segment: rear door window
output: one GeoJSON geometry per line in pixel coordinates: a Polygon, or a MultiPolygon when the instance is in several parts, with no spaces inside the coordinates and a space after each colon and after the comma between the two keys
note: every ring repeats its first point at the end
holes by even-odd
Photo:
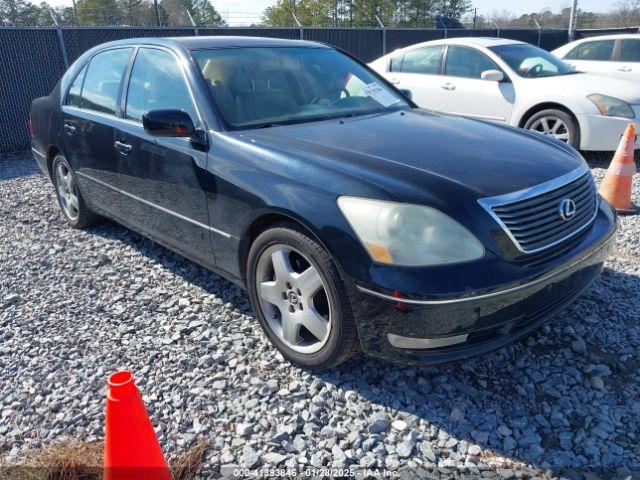
{"type": "Polygon", "coordinates": [[[81,92],[83,83],[87,69],[87,65],[85,65],[78,74],[74,80],[68,91],[68,92],[65,104],[71,106],[80,107],[81,99],[81,92]]]}
{"type": "Polygon", "coordinates": [[[94,56],[91,61],[88,68],[82,91],[81,107],[88,109],[110,114],[116,114],[116,106],[122,78],[127,66],[132,48],[121,48],[102,52],[94,56]]]}
{"type": "Polygon", "coordinates": [[[194,122],[196,122],[195,111],[183,73],[174,56],[170,53],[164,50],[148,48],[141,48],[138,52],[131,73],[127,95],[126,118],[141,121],[143,114],[151,110],[162,109],[179,109],[189,114],[194,122]]]}
{"type": "Polygon", "coordinates": [[[622,40],[621,56],[620,60],[624,62],[640,62],[640,40],[628,39],[622,40]]]}
{"type": "Polygon", "coordinates": [[[431,46],[427,47],[417,48],[407,52],[404,55],[400,69],[401,72],[406,73],[435,74],[439,74],[442,49],[442,46],[431,46]]]}
{"type": "Polygon", "coordinates": [[[606,40],[604,41],[600,41],[586,42],[578,46],[576,50],[575,57],[570,57],[576,60],[593,61],[611,61],[615,44],[615,40],[606,40]]]}

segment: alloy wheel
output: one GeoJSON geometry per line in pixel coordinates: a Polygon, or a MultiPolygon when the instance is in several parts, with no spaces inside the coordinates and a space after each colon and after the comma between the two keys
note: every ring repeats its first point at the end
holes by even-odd
{"type": "Polygon", "coordinates": [[[77,188],[72,174],[67,165],[63,162],[58,162],[56,169],[56,189],[62,207],[66,215],[72,220],[76,220],[79,216],[79,204],[77,188]]]}
{"type": "Polygon", "coordinates": [[[269,327],[286,346],[299,353],[310,354],[319,351],[327,342],[331,328],[331,305],[325,284],[318,270],[306,256],[296,249],[288,245],[276,244],[265,249],[258,261],[256,272],[256,288],[262,310],[269,327]]]}
{"type": "Polygon", "coordinates": [[[567,143],[571,143],[570,133],[567,125],[560,118],[553,116],[543,116],[530,125],[529,129],[551,136],[556,139],[567,143]]]}

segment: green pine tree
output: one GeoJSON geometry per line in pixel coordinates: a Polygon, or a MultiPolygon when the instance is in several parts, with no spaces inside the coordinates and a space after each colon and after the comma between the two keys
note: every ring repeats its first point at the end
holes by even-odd
{"type": "Polygon", "coordinates": [[[77,3],[77,11],[79,23],[87,25],[110,25],[119,24],[121,21],[121,15],[116,0],[79,0],[77,3]]]}

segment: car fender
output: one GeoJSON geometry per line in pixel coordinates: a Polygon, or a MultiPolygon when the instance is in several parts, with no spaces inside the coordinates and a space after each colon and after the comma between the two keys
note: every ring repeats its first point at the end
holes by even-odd
{"type": "Polygon", "coordinates": [[[531,111],[542,107],[547,108],[557,108],[567,110],[572,116],[578,120],[581,131],[587,126],[579,119],[585,114],[597,114],[599,113],[595,105],[586,98],[582,99],[563,96],[538,94],[529,98],[523,98],[520,95],[521,100],[515,103],[510,123],[513,126],[522,126],[531,111]]]}

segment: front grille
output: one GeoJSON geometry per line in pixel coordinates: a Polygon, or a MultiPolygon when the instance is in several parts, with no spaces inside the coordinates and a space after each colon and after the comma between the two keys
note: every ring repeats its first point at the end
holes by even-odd
{"type": "Polygon", "coordinates": [[[480,204],[489,212],[505,231],[519,250],[525,253],[536,253],[561,244],[589,226],[594,219],[598,208],[598,197],[594,180],[587,167],[581,167],[572,172],[555,180],[515,193],[480,200],[480,204]],[[563,202],[568,208],[565,212],[571,211],[571,201],[576,209],[571,217],[561,215],[563,202]]]}

